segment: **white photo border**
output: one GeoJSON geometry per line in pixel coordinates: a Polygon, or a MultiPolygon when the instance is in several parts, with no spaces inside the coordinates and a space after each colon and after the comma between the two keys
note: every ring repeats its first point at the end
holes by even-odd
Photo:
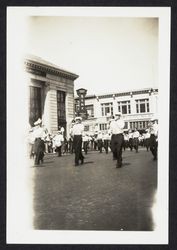
{"type": "Polygon", "coordinates": [[[170,81],[170,27],[171,11],[170,7],[8,7],[7,10],[7,240],[8,245],[16,243],[21,244],[168,244],[169,190],[169,113],[170,81]],[[159,104],[159,118],[158,181],[157,208],[158,226],[155,231],[149,232],[137,231],[139,232],[111,231],[75,231],[45,230],[32,230],[30,214],[31,216],[29,197],[30,193],[27,187],[30,187],[32,183],[27,179],[29,169],[25,156],[25,134],[27,129],[26,124],[28,120],[27,113],[27,87],[24,83],[25,77],[22,72],[23,65],[22,58],[25,53],[26,33],[26,18],[33,15],[40,16],[103,16],[126,17],[157,17],[159,20],[159,104]]]}

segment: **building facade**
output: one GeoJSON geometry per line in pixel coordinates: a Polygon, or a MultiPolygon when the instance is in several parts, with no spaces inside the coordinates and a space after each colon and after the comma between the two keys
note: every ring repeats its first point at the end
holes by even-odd
{"type": "Polygon", "coordinates": [[[66,135],[68,135],[69,129],[70,124],[74,116],[74,82],[78,77],[78,75],[62,69],[57,66],[50,63],[40,58],[32,56],[28,56],[25,60],[25,69],[27,76],[29,88],[29,123],[32,127],[35,121],[41,117],[43,125],[47,128],[50,133],[56,133],[59,127],[63,127],[66,135]]]}
{"type": "MultiPolygon", "coordinates": [[[[125,124],[125,130],[131,129],[146,130],[149,120],[158,114],[158,89],[147,88],[149,89],[143,89],[126,92],[116,93],[101,95],[95,96],[97,95],[90,95],[85,97],[85,105],[87,112],[88,118],[84,121],[85,129],[89,134],[93,134],[99,130],[104,131],[108,129],[108,125],[111,118],[118,111],[122,113],[125,124]]],[[[75,107],[76,113],[79,106],[79,99],[77,96],[75,99],[75,107]]]]}

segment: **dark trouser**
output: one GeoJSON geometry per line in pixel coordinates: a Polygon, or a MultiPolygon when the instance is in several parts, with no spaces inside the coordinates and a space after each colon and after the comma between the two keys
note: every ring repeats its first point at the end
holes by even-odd
{"type": "Polygon", "coordinates": [[[104,140],[104,146],[106,153],[107,155],[108,153],[108,148],[109,140],[104,140]]]}
{"type": "Polygon", "coordinates": [[[58,147],[56,147],[56,152],[58,153],[58,157],[61,157],[61,152],[62,146],[58,147]]]}
{"type": "Polygon", "coordinates": [[[38,165],[40,164],[40,161],[43,162],[44,153],[45,149],[45,145],[43,140],[40,139],[42,138],[36,138],[34,144],[34,148],[35,160],[35,164],[38,165]]]}
{"type": "Polygon", "coordinates": [[[158,159],[157,158],[157,148],[158,144],[156,140],[156,136],[153,134],[151,134],[149,141],[150,146],[150,150],[151,150],[153,157],[154,155],[154,160],[158,159]]]}
{"type": "Polygon", "coordinates": [[[102,152],[103,143],[102,140],[99,139],[97,140],[98,144],[98,149],[100,152],[101,154],[102,152]]]}
{"type": "Polygon", "coordinates": [[[75,152],[75,164],[77,165],[79,164],[79,160],[83,161],[84,157],[82,153],[82,136],[80,135],[74,135],[73,143],[73,147],[75,152]]]}
{"type": "Polygon", "coordinates": [[[129,145],[131,152],[133,148],[133,139],[131,137],[129,140],[129,145]]]}
{"type": "Polygon", "coordinates": [[[148,152],[150,144],[150,139],[149,138],[145,139],[145,140],[144,144],[145,142],[145,146],[148,152]]]}
{"type": "Polygon", "coordinates": [[[123,144],[124,152],[125,150],[128,146],[128,140],[124,140],[123,144]]]}
{"type": "Polygon", "coordinates": [[[133,144],[136,151],[137,153],[138,151],[139,142],[138,138],[134,138],[133,140],[133,144]]]}
{"type": "Polygon", "coordinates": [[[123,139],[123,134],[113,134],[111,138],[111,147],[113,155],[113,158],[116,159],[117,159],[117,166],[120,167],[121,167],[122,163],[122,150],[124,138],[123,139]]]}
{"type": "Polygon", "coordinates": [[[88,141],[84,141],[83,146],[85,154],[87,154],[88,148],[88,141]]]}

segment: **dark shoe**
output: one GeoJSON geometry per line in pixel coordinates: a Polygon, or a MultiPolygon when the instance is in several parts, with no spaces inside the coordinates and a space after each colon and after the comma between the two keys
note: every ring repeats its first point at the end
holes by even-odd
{"type": "Polygon", "coordinates": [[[75,166],[79,166],[79,163],[75,163],[75,166]]]}
{"type": "Polygon", "coordinates": [[[122,164],[116,164],[116,168],[121,168],[122,166],[122,164]]]}

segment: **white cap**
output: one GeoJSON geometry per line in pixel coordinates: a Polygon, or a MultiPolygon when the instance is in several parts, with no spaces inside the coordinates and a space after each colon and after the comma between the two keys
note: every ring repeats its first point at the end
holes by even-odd
{"type": "Polygon", "coordinates": [[[75,120],[79,120],[82,121],[82,117],[75,117],[75,120]]]}

